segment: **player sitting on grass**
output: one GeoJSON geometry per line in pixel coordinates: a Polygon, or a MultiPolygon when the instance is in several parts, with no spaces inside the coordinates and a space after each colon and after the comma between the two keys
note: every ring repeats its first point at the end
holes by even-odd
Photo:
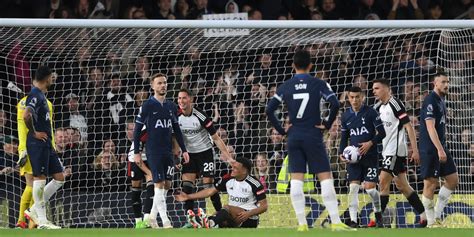
{"type": "Polygon", "coordinates": [[[213,187],[202,190],[196,193],[188,194],[182,192],[175,196],[176,200],[181,202],[209,197],[217,193],[227,191],[229,198],[229,204],[224,207],[213,215],[208,217],[200,207],[196,216],[192,210],[188,210],[188,219],[191,225],[195,228],[235,228],[239,227],[246,228],[257,228],[259,221],[259,214],[266,212],[268,207],[264,187],[255,177],[250,175],[252,165],[251,161],[245,158],[238,158],[231,162],[232,171],[230,176],[226,175],[213,187]]]}

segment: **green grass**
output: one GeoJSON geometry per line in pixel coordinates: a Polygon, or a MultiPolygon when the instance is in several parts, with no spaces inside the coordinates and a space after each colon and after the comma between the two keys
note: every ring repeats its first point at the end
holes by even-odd
{"type": "Polygon", "coordinates": [[[204,229],[176,229],[166,230],[160,229],[156,230],[148,229],[144,230],[126,229],[73,229],[51,230],[27,230],[5,229],[0,229],[0,237],[14,236],[57,237],[78,237],[82,236],[87,237],[92,237],[96,236],[105,237],[144,237],[149,236],[172,237],[176,236],[191,237],[251,237],[255,236],[262,237],[292,237],[290,236],[301,237],[307,236],[316,237],[367,237],[373,236],[382,237],[468,237],[474,237],[474,229],[359,229],[355,232],[334,232],[324,229],[312,229],[308,232],[298,232],[294,229],[282,228],[274,228],[272,229],[214,229],[210,230],[204,229]]]}

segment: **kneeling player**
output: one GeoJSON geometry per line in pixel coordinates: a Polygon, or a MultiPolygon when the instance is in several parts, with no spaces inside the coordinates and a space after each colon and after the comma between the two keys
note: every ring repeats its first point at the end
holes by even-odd
{"type": "Polygon", "coordinates": [[[380,195],[376,187],[378,181],[377,176],[378,165],[377,146],[385,136],[385,130],[378,114],[373,108],[363,104],[364,99],[361,88],[357,87],[352,87],[349,91],[348,96],[351,108],[347,109],[341,118],[341,140],[339,150],[340,157],[342,161],[347,162],[342,155],[344,149],[347,145],[348,138],[351,145],[358,147],[362,158],[358,163],[351,164],[347,164],[348,180],[350,183],[349,196],[348,194],[349,211],[351,222],[349,225],[352,227],[358,227],[357,215],[358,211],[358,194],[362,179],[364,182],[364,188],[371,198],[373,205],[378,228],[383,226],[380,201],[380,195]]]}
{"type": "Polygon", "coordinates": [[[250,175],[252,165],[251,161],[245,158],[238,158],[234,161],[231,161],[232,171],[230,176],[223,177],[221,181],[211,188],[207,188],[196,193],[188,194],[182,192],[175,196],[177,201],[182,201],[199,199],[209,197],[219,192],[227,191],[229,198],[229,205],[227,205],[213,215],[208,217],[201,208],[197,214],[197,221],[192,211],[188,211],[189,219],[192,225],[196,228],[200,227],[209,228],[234,228],[238,227],[247,228],[257,228],[259,221],[258,215],[268,210],[267,202],[264,187],[255,177],[250,175]]]}

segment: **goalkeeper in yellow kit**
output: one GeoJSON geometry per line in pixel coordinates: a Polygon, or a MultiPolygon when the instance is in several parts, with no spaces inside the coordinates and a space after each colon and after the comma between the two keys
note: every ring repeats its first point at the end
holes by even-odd
{"type": "MultiPolygon", "coordinates": [[[[29,159],[26,148],[26,142],[28,131],[28,129],[23,119],[23,114],[26,108],[26,101],[27,95],[21,99],[17,105],[17,119],[19,144],[18,149],[19,158],[18,163],[20,167],[20,175],[25,177],[26,185],[21,197],[20,204],[20,208],[18,220],[16,227],[24,229],[28,227],[24,214],[25,210],[32,206],[33,204],[32,192],[33,178],[32,168],[29,159]]],[[[53,115],[53,110],[52,103],[47,99],[48,107],[53,115]]],[[[29,227],[33,229],[36,224],[31,221],[29,227]]],[[[54,135],[52,138],[52,145],[55,149],[54,135]]],[[[53,119],[51,119],[51,126],[53,129],[53,119]]],[[[52,128],[51,134],[54,134],[52,128]]]]}

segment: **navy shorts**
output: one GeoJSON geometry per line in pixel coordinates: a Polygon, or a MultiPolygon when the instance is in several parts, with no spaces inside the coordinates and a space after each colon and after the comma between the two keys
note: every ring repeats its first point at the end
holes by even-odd
{"type": "Polygon", "coordinates": [[[167,180],[172,180],[172,178],[174,174],[174,167],[173,156],[170,154],[147,154],[147,158],[148,166],[152,173],[152,179],[154,183],[156,183],[167,180]]]}
{"type": "Polygon", "coordinates": [[[347,180],[350,181],[362,181],[378,183],[378,161],[377,157],[364,157],[361,159],[369,159],[364,162],[361,160],[360,162],[353,164],[347,164],[347,180]]]}
{"type": "Polygon", "coordinates": [[[290,173],[305,173],[316,174],[324,172],[330,172],[330,164],[325,145],[318,139],[313,139],[309,138],[303,139],[299,139],[289,138],[288,141],[289,170],[290,173]]]}
{"type": "Polygon", "coordinates": [[[422,179],[443,177],[457,172],[456,165],[450,152],[445,149],[447,157],[447,161],[445,163],[441,163],[436,150],[432,151],[420,151],[421,168],[421,175],[422,179]]]}
{"type": "MultiPolygon", "coordinates": [[[[128,164],[127,175],[134,181],[138,181],[145,180],[145,174],[135,162],[130,162],[129,160],[128,164]]],[[[148,167],[149,167],[149,165],[147,161],[146,160],[142,163],[148,167]]]]}
{"type": "Polygon", "coordinates": [[[61,162],[57,154],[53,148],[49,146],[27,146],[27,151],[32,168],[33,176],[37,177],[43,175],[50,175],[63,172],[63,167],[61,162]]]}

